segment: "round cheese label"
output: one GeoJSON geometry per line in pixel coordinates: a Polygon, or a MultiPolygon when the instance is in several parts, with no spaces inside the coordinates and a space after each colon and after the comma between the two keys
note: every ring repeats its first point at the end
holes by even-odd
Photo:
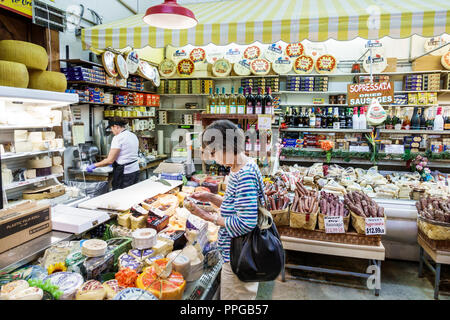
{"type": "Polygon", "coordinates": [[[160,86],[160,76],[157,68],[151,65],[150,67],[153,69],[153,78],[151,79],[155,86],[158,87],[160,86]]]}
{"type": "Polygon", "coordinates": [[[206,52],[204,49],[200,48],[196,48],[192,50],[189,56],[191,60],[195,63],[204,62],[206,59],[206,52]]]}
{"type": "Polygon", "coordinates": [[[79,290],[83,292],[87,291],[104,290],[104,288],[102,284],[99,281],[95,280],[89,280],[83,284],[79,290]]]}
{"type": "MultiPolygon", "coordinates": [[[[431,38],[425,41],[424,46],[425,52],[428,52],[442,46],[450,41],[450,35],[444,34],[441,36],[439,36],[431,38]]],[[[442,48],[437,50],[430,53],[432,55],[441,55],[445,54],[448,50],[448,47],[444,47],[442,48]]]]}
{"type": "Polygon", "coordinates": [[[174,51],[172,55],[172,60],[176,63],[184,59],[188,59],[189,57],[188,52],[184,49],[178,49],[174,51]]]}
{"type": "Polygon", "coordinates": [[[139,65],[140,60],[137,52],[133,50],[134,51],[129,52],[126,57],[126,61],[128,68],[128,70],[130,74],[134,74],[137,72],[139,65]]]}
{"type": "Polygon", "coordinates": [[[155,70],[148,62],[141,60],[139,64],[139,68],[138,70],[140,75],[145,79],[153,81],[154,77],[155,79],[155,74],[153,73],[157,72],[155,70]]]}
{"type": "Polygon", "coordinates": [[[241,60],[242,54],[241,50],[237,47],[230,47],[225,51],[224,58],[230,62],[230,63],[235,64],[239,62],[241,60]]]}
{"type": "Polygon", "coordinates": [[[369,52],[364,56],[363,65],[364,70],[368,73],[370,73],[371,63],[372,65],[372,72],[375,73],[381,73],[386,69],[387,65],[387,61],[384,55],[383,54],[372,51],[372,57],[370,56],[370,52],[369,52]]]}
{"type": "Polygon", "coordinates": [[[176,72],[176,65],[174,61],[168,59],[164,59],[160,64],[159,67],[159,71],[161,76],[166,78],[169,77],[173,76],[176,72]]]}
{"type": "Polygon", "coordinates": [[[247,59],[243,59],[234,64],[233,69],[236,74],[240,76],[247,76],[251,74],[250,64],[248,60],[247,59]]]}
{"type": "Polygon", "coordinates": [[[183,76],[191,76],[195,69],[195,66],[193,62],[189,59],[183,59],[181,60],[180,60],[177,66],[177,69],[178,75],[183,76]]]}
{"type": "Polygon", "coordinates": [[[113,299],[114,300],[158,300],[153,294],[145,290],[137,288],[126,288],[117,294],[113,299]]]}
{"type": "Polygon", "coordinates": [[[87,240],[83,242],[82,246],[87,249],[92,250],[102,249],[106,249],[107,245],[106,241],[95,239],[90,239],[92,240],[87,240]]]}
{"type": "Polygon", "coordinates": [[[59,272],[48,276],[43,279],[44,284],[48,280],[50,280],[50,283],[59,287],[59,290],[63,292],[63,298],[67,299],[72,297],[78,289],[82,286],[84,281],[82,276],[78,273],[66,272],[59,272]]]}
{"type": "Polygon", "coordinates": [[[291,43],[287,45],[286,50],[286,55],[290,57],[292,59],[294,59],[304,54],[304,47],[302,43],[298,42],[294,43],[291,43]]]}
{"type": "Polygon", "coordinates": [[[266,59],[272,63],[283,56],[283,49],[281,45],[276,43],[272,43],[267,49],[264,54],[265,59],[266,59]]]}
{"type": "Polygon", "coordinates": [[[107,74],[111,77],[116,77],[119,75],[118,74],[115,67],[115,54],[109,51],[107,51],[103,53],[102,58],[103,65],[107,74]]]}
{"type": "Polygon", "coordinates": [[[115,64],[117,68],[117,70],[119,74],[122,79],[126,79],[129,77],[129,73],[128,68],[126,61],[123,57],[122,55],[117,55],[115,59],[115,64]]]}
{"type": "Polygon", "coordinates": [[[450,70],[450,51],[442,55],[441,62],[441,63],[445,69],[450,70]]]}
{"type": "Polygon", "coordinates": [[[225,77],[229,75],[232,69],[231,63],[225,59],[219,59],[219,60],[215,62],[212,68],[213,75],[217,77],[225,77]]]}
{"type": "Polygon", "coordinates": [[[261,49],[257,46],[248,46],[244,51],[243,56],[244,58],[249,60],[258,59],[261,55],[261,49]]]}
{"type": "Polygon", "coordinates": [[[274,71],[278,74],[286,74],[290,72],[292,70],[293,64],[292,60],[287,56],[281,56],[272,63],[272,67],[274,71]]]}
{"type": "Polygon", "coordinates": [[[299,74],[307,74],[311,73],[314,68],[314,61],[312,57],[307,55],[303,55],[295,59],[294,66],[294,71],[299,74]]]}
{"type": "Polygon", "coordinates": [[[250,62],[250,66],[251,72],[255,75],[267,75],[270,71],[271,66],[270,62],[265,59],[256,59],[250,62]]]}
{"type": "Polygon", "coordinates": [[[321,56],[317,59],[315,66],[316,66],[316,71],[319,73],[330,73],[335,71],[337,67],[337,61],[332,55],[326,54],[321,56]]]}
{"type": "Polygon", "coordinates": [[[213,64],[218,60],[223,58],[224,57],[224,53],[220,50],[216,48],[217,49],[209,50],[207,52],[207,61],[209,64],[213,64]]]}

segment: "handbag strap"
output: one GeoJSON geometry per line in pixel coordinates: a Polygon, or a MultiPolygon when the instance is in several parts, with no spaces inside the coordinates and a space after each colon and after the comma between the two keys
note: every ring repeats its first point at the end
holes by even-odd
{"type": "Polygon", "coordinates": [[[264,188],[261,182],[261,180],[258,174],[256,174],[257,179],[259,187],[258,193],[260,193],[258,196],[258,225],[261,230],[269,229],[272,225],[273,221],[273,218],[269,210],[266,209],[267,199],[266,195],[264,192],[264,188]],[[264,202],[263,204],[261,201],[261,195],[264,202]]]}

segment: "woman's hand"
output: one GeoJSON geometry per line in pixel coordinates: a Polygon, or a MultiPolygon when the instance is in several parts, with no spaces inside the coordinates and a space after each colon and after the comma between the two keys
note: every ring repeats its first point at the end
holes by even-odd
{"type": "Polygon", "coordinates": [[[191,195],[191,196],[194,200],[195,199],[199,201],[206,202],[211,202],[211,200],[213,196],[213,194],[208,192],[196,192],[191,195]]]}
{"type": "MultiPolygon", "coordinates": [[[[211,222],[213,222],[213,221],[215,217],[213,214],[200,208],[192,202],[190,201],[189,207],[189,211],[196,216],[197,216],[203,219],[204,220],[211,222]]],[[[204,200],[200,200],[198,201],[202,201],[204,200]]]]}

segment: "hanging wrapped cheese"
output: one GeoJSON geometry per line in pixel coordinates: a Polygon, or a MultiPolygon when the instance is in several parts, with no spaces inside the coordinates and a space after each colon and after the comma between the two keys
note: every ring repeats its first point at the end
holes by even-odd
{"type": "Polygon", "coordinates": [[[152,80],[155,86],[158,87],[160,86],[160,76],[157,68],[153,66],[150,67],[153,69],[153,76],[152,80]]]}
{"type": "Polygon", "coordinates": [[[289,58],[294,60],[304,54],[304,47],[302,43],[298,42],[294,43],[291,43],[287,45],[286,50],[286,54],[289,58]]]}
{"type": "Polygon", "coordinates": [[[230,63],[235,64],[239,62],[242,58],[242,52],[240,48],[236,46],[231,46],[227,48],[224,54],[224,58],[230,62],[230,63]]]}
{"type": "Polygon", "coordinates": [[[448,52],[443,55],[442,54],[441,63],[445,69],[450,70],[450,51],[448,52]]]}
{"type": "Polygon", "coordinates": [[[154,68],[146,61],[141,60],[139,64],[138,73],[139,75],[148,80],[153,81],[153,80],[155,77],[154,73],[156,72],[154,68]]]}
{"type": "Polygon", "coordinates": [[[387,113],[386,112],[379,102],[378,99],[374,98],[376,99],[372,99],[367,114],[367,123],[372,126],[379,126],[379,125],[383,124],[387,117],[387,113]]]}
{"type": "Polygon", "coordinates": [[[286,74],[290,72],[292,70],[293,64],[292,60],[287,56],[280,56],[279,58],[272,62],[272,67],[274,71],[278,74],[286,74]]]}
{"type": "Polygon", "coordinates": [[[235,73],[239,76],[247,76],[251,74],[251,72],[249,60],[245,59],[243,59],[234,64],[233,69],[235,73]]]}
{"type": "Polygon", "coordinates": [[[312,57],[306,55],[302,55],[295,60],[294,65],[293,67],[295,72],[299,74],[307,74],[311,73],[314,68],[314,61],[312,57]]]}
{"type": "Polygon", "coordinates": [[[329,54],[325,54],[325,55],[320,56],[317,60],[315,64],[316,68],[316,71],[321,74],[326,74],[331,73],[335,71],[337,67],[337,61],[333,56],[329,54]]]}
{"type": "Polygon", "coordinates": [[[102,56],[102,59],[103,65],[107,74],[111,77],[116,77],[119,75],[118,74],[115,67],[115,54],[109,51],[105,51],[102,56]]]}
{"type": "Polygon", "coordinates": [[[282,58],[283,54],[283,49],[281,45],[277,43],[273,43],[267,48],[264,54],[265,59],[266,59],[272,63],[280,58],[282,58]]]}
{"type": "Polygon", "coordinates": [[[195,69],[195,66],[193,62],[189,59],[184,59],[180,61],[179,62],[177,66],[177,72],[179,76],[182,76],[187,77],[191,76],[195,69]]]}
{"type": "Polygon", "coordinates": [[[177,66],[176,65],[174,61],[168,59],[164,59],[160,64],[159,67],[159,71],[161,76],[166,78],[171,77],[176,73],[177,66]]]}
{"type": "Polygon", "coordinates": [[[261,50],[258,46],[254,45],[252,46],[250,46],[245,49],[243,55],[244,58],[250,60],[258,59],[261,55],[261,50]]]}
{"type": "Polygon", "coordinates": [[[250,62],[250,67],[252,74],[257,75],[266,75],[270,72],[271,68],[271,66],[270,62],[265,59],[256,59],[250,62]]]}
{"type": "Polygon", "coordinates": [[[137,72],[139,65],[140,60],[137,51],[133,50],[126,55],[126,61],[129,73],[131,74],[135,74],[137,72]]]}
{"type": "Polygon", "coordinates": [[[225,59],[218,59],[214,64],[212,70],[213,75],[217,77],[226,77],[231,73],[232,67],[230,62],[225,59]]]}
{"type": "Polygon", "coordinates": [[[195,64],[200,63],[202,63],[206,61],[206,52],[204,49],[200,48],[196,48],[192,50],[189,56],[190,60],[195,64]]]}
{"type": "Polygon", "coordinates": [[[123,79],[127,79],[129,76],[128,66],[126,61],[123,57],[122,55],[117,55],[115,58],[115,65],[117,69],[119,76],[123,79]]]}
{"type": "Polygon", "coordinates": [[[385,70],[388,65],[387,60],[384,55],[381,51],[378,51],[372,50],[372,57],[370,56],[370,52],[369,52],[364,56],[363,65],[364,70],[368,73],[370,73],[370,69],[371,59],[372,61],[372,73],[381,73],[385,70]]]}

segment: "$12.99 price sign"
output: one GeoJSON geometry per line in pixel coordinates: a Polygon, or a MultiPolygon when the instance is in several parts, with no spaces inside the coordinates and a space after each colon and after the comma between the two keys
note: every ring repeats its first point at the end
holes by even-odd
{"type": "Polygon", "coordinates": [[[375,218],[366,218],[365,221],[365,231],[366,235],[386,235],[385,220],[386,219],[379,217],[375,218]]]}

